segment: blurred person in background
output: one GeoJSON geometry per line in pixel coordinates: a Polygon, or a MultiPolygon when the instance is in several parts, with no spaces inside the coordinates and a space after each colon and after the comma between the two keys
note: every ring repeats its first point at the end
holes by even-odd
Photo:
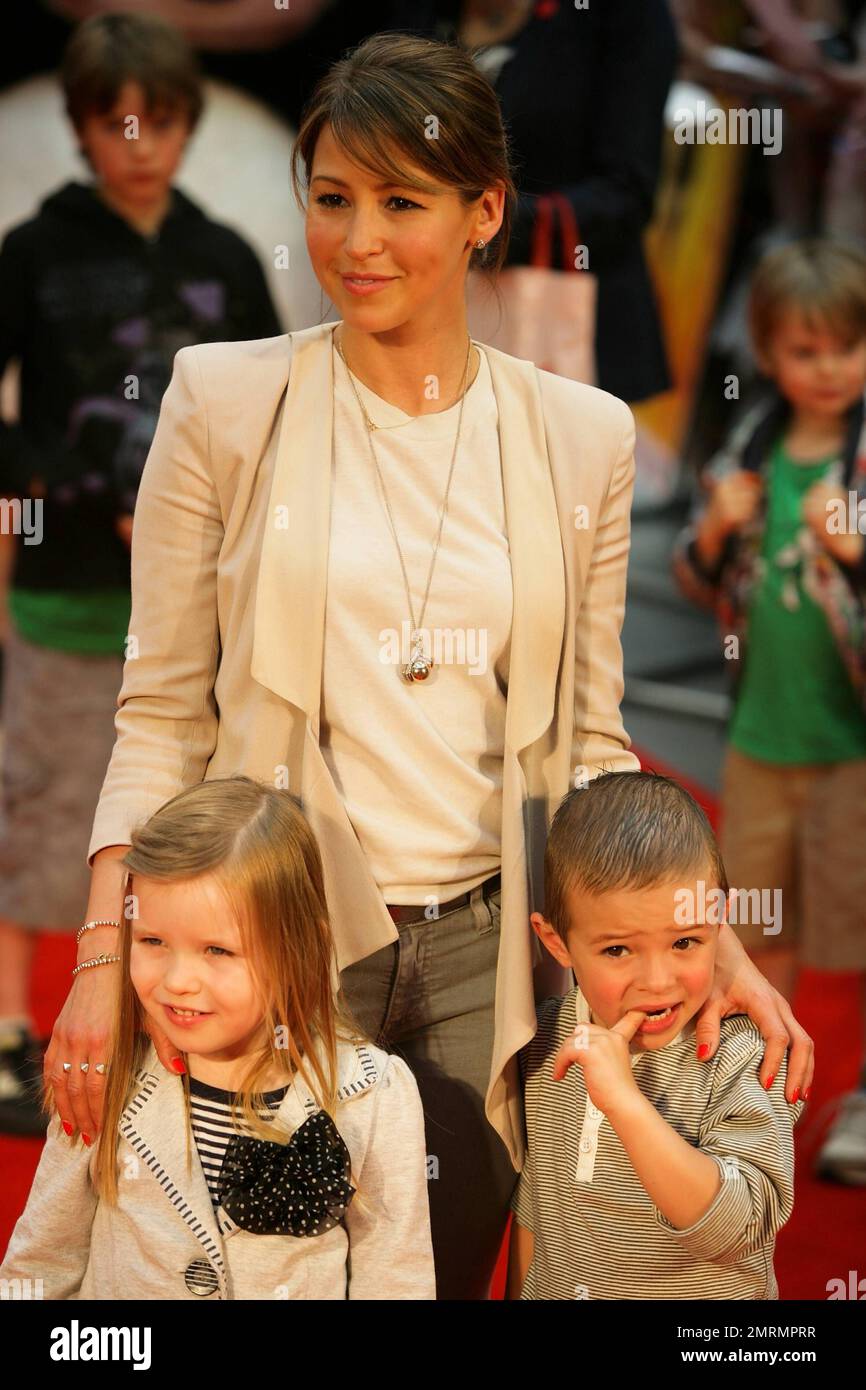
{"type": "Polygon", "coordinates": [[[866,244],[866,3],[862,0],[743,0],[746,11],[757,24],[760,48],[771,60],[803,82],[803,95],[785,101],[785,136],[780,158],[771,162],[777,216],[783,228],[798,236],[817,232],[866,244]]]}
{"type": "Polygon", "coordinates": [[[666,96],[675,71],[678,43],[666,0],[607,0],[578,10],[570,0],[393,0],[391,26],[464,45],[496,89],[516,166],[519,198],[506,266],[529,264],[539,195],[561,192],[576,213],[578,242],[588,248],[586,268],[598,277],[596,344],[597,385],[629,402],[637,402],[669,388],[670,380],[656,304],[642,244],[642,234],[651,217],[659,172],[666,96]]]}
{"type": "Polygon", "coordinates": [[[703,83],[733,103],[780,106],[784,112],[783,141],[778,155],[761,163],[761,176],[769,181],[773,200],[773,236],[780,239],[820,233],[866,244],[866,0],[671,0],[686,60],[683,75],[703,83]],[[738,51],[744,56],[742,64],[730,61],[738,51]]]}
{"type": "MultiPolygon", "coordinates": [[[[736,929],[758,967],[785,996],[792,1000],[800,966],[860,973],[866,1019],[866,858],[866,418],[866,254],[846,245],[809,239],[776,250],[762,260],[752,281],[749,310],[752,343],[763,375],[773,385],[768,398],[745,415],[705,471],[706,491],[674,546],[673,570],[684,595],[717,612],[734,678],[734,698],[722,784],[722,850],[731,883],[746,891],[779,892],[774,921],[737,921],[736,929]]],[[[819,1172],[854,1183],[866,1183],[866,1062],[860,1089],[845,1098],[818,1160],[819,1172]]]]}
{"type": "Polygon", "coordinates": [[[16,17],[16,43],[0,54],[0,86],[56,65],[74,25],[98,14],[146,13],[175,27],[195,50],[206,78],[224,81],[251,94],[296,127],[304,103],[319,77],[344,49],[387,23],[392,0],[292,0],[288,6],[277,7],[273,0],[137,0],[29,0],[16,17]]]}
{"type": "MultiPolygon", "coordinates": [[[[691,166],[706,168],[709,157],[716,184],[701,196],[719,203],[718,241],[724,248],[724,267],[712,323],[696,347],[702,359],[683,454],[697,468],[720,447],[729,425],[725,384],[733,373],[744,401],[758,398],[761,386],[749,339],[746,310],[752,273],[761,257],[778,245],[820,234],[866,246],[866,147],[861,111],[866,47],[866,0],[671,0],[683,52],[680,79],[697,86],[677,100],[704,98],[709,109],[769,112],[782,137],[775,156],[765,157],[760,143],[745,144],[740,149],[689,151],[691,166]]],[[[695,246],[696,265],[700,267],[701,251],[695,246]]],[[[715,218],[704,224],[715,233],[715,218]]]]}
{"type": "Polygon", "coordinates": [[[0,810],[0,1131],[43,1134],[44,1120],[26,1085],[42,1073],[30,1008],[29,987],[35,935],[39,930],[70,932],[79,925],[88,900],[87,836],[111,749],[129,623],[131,526],[138,484],[177,349],[193,342],[272,336],[281,331],[258,259],[240,235],[212,220],[171,183],[202,110],[201,76],[183,37],[157,18],[130,15],[97,17],[80,26],[69,42],[61,69],[66,109],[94,178],[88,183],[70,182],[44,201],[36,216],[8,233],[0,251],[0,372],[14,358],[21,363],[21,423],[0,425],[0,494],[42,510],[38,544],[19,536],[9,600],[2,710],[4,741],[0,810]]]}

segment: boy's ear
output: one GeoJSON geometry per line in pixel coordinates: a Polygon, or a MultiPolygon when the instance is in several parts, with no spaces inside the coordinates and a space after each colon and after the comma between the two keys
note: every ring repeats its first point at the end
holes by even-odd
{"type": "Polygon", "coordinates": [[[538,912],[532,912],[530,921],[534,931],[548,951],[557,961],[561,965],[569,969],[573,968],[566,945],[551,924],[538,912]]]}

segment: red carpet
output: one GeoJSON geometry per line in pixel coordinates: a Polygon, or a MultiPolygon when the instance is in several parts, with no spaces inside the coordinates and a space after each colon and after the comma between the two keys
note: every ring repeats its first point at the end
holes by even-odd
{"type": "MultiPolygon", "coordinates": [[[[778,1238],[775,1265],[782,1299],[825,1300],[828,1279],[841,1278],[847,1281],[849,1269],[863,1271],[863,1252],[866,1247],[866,1188],[849,1189],[815,1180],[810,1165],[841,1095],[855,1086],[865,1047],[858,1001],[858,980],[856,975],[804,973],[794,1008],[799,1020],[816,1041],[817,1068],[810,1100],[795,1131],[797,1154],[796,1199],[793,1216],[778,1238]]],[[[73,938],[43,936],[36,955],[33,995],[37,1028],[47,1036],[66,995],[75,954],[73,938]]],[[[4,1250],[13,1226],[23,1207],[41,1148],[41,1140],[0,1137],[0,1163],[4,1180],[0,1192],[0,1250],[4,1250]]],[[[677,773],[636,749],[644,768],[677,776],[699,801],[715,824],[717,808],[712,798],[677,773]]],[[[495,1297],[501,1297],[504,1286],[505,1250],[494,1283],[495,1297]]]]}

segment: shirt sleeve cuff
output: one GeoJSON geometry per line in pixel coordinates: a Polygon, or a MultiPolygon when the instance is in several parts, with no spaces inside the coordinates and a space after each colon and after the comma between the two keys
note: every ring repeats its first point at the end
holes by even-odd
{"type": "Polygon", "coordinates": [[[656,1206],[655,1213],[657,1222],[691,1254],[697,1258],[709,1260],[718,1258],[732,1248],[752,1219],[752,1199],[748,1184],[741,1174],[728,1168],[724,1160],[713,1154],[709,1154],[720,1168],[721,1186],[711,1205],[701,1218],[690,1227],[683,1229],[675,1228],[656,1206]]]}

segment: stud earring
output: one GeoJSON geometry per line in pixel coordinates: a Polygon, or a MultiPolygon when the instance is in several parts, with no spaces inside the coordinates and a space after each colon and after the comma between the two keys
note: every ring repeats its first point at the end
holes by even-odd
{"type": "Polygon", "coordinates": [[[486,243],[483,239],[479,239],[474,244],[476,249],[481,249],[485,247],[486,243]]]}

